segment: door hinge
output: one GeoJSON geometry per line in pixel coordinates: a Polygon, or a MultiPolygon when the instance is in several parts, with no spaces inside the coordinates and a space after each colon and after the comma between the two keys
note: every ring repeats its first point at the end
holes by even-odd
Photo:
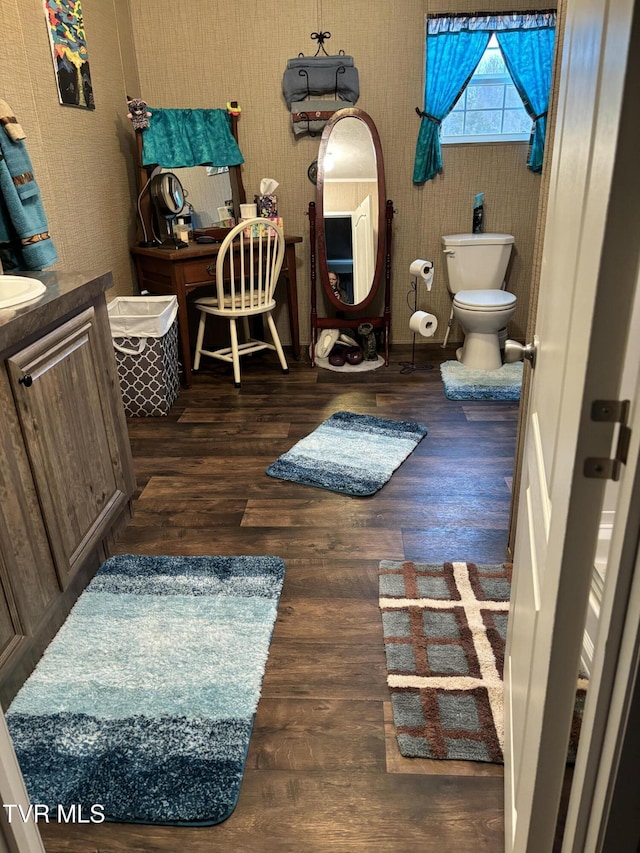
{"type": "Polygon", "coordinates": [[[619,481],[622,465],[626,464],[631,435],[631,430],[627,425],[630,406],[630,400],[597,400],[592,403],[591,414],[591,420],[595,422],[618,423],[619,427],[616,451],[613,459],[602,457],[588,457],[585,461],[583,470],[585,477],[619,481]]]}

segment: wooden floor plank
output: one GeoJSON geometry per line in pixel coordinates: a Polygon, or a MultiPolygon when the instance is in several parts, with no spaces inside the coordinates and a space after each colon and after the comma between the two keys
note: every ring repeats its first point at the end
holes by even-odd
{"type": "Polygon", "coordinates": [[[402,535],[406,560],[440,563],[446,561],[467,561],[486,564],[501,564],[505,559],[505,548],[509,521],[505,519],[502,528],[489,530],[467,526],[430,527],[426,529],[404,529],[402,535]]]}
{"type": "Polygon", "coordinates": [[[329,527],[311,529],[298,527],[292,528],[275,527],[247,528],[230,527],[182,528],[131,524],[116,546],[118,553],[140,553],[194,556],[210,554],[227,555],[272,555],[284,558],[306,556],[347,558],[364,553],[376,559],[404,559],[401,530],[395,529],[351,529],[349,536],[345,536],[344,531],[329,527]]]}
{"type": "Polygon", "coordinates": [[[261,701],[255,720],[246,766],[256,770],[286,770],[310,772],[375,769],[383,773],[385,765],[384,721],[380,703],[371,701],[291,698],[270,698],[265,696],[261,701]]]}
{"type": "Polygon", "coordinates": [[[384,499],[364,500],[357,502],[347,496],[338,496],[338,501],[319,498],[297,501],[293,498],[270,500],[249,499],[241,523],[243,527],[279,526],[290,527],[302,526],[321,527],[335,524],[344,528],[385,527],[391,513],[397,513],[404,527],[424,527],[433,525],[462,524],[479,527],[504,529],[504,518],[510,502],[510,496],[505,488],[502,500],[494,498],[489,507],[484,507],[480,513],[477,499],[469,500],[462,494],[452,495],[419,503],[409,499],[384,499]]]}

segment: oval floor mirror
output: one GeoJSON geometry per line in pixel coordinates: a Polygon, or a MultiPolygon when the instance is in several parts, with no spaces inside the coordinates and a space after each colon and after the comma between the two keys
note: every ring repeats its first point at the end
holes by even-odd
{"type": "Polygon", "coordinates": [[[386,199],[384,168],[381,144],[375,124],[368,114],[354,107],[336,112],[327,123],[323,132],[317,163],[316,201],[309,204],[311,267],[311,363],[315,365],[315,347],[320,329],[355,329],[366,323],[383,331],[384,362],[388,365],[390,315],[391,229],[394,205],[386,199]],[[371,309],[382,285],[384,289],[384,305],[375,315],[371,309]],[[328,307],[327,316],[319,316],[318,286],[326,297],[322,304],[328,307]]]}

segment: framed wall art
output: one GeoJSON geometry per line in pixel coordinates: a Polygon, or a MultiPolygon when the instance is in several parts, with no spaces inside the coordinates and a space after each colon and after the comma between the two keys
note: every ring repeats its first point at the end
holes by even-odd
{"type": "Polygon", "coordinates": [[[48,29],[60,103],[91,110],[95,109],[84,23],[81,4],[81,0],[43,0],[48,29]]]}

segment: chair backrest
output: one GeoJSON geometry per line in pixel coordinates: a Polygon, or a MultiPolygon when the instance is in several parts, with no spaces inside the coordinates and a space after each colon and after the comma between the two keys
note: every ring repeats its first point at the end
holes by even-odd
{"type": "Polygon", "coordinates": [[[218,309],[227,311],[231,314],[239,314],[246,311],[258,313],[261,309],[266,310],[273,305],[273,296],[284,258],[285,244],[282,229],[266,218],[252,218],[236,225],[222,242],[217,259],[216,278],[218,309]]]}

